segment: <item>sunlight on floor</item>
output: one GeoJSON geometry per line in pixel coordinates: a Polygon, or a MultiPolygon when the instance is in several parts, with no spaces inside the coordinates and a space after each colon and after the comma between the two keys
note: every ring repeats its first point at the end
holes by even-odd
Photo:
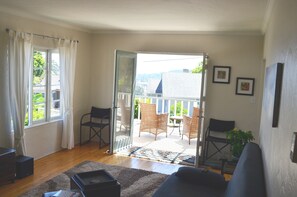
{"type": "Polygon", "coordinates": [[[192,139],[190,144],[189,146],[188,139],[185,135],[183,140],[179,134],[179,131],[177,127],[176,128],[168,127],[168,131],[167,138],[165,133],[158,135],[156,141],[154,135],[146,132],[141,132],[140,137],[139,136],[139,121],[135,119],[134,124],[133,146],[136,146],[156,149],[160,150],[185,153],[191,155],[196,155],[196,149],[197,139],[192,139]]]}

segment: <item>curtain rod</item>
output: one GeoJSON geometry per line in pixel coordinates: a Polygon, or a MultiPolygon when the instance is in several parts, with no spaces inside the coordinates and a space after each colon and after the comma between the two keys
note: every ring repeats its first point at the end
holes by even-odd
{"type": "MultiPolygon", "coordinates": [[[[51,36],[38,34],[34,33],[25,32],[23,33],[34,34],[32,35],[45,38],[58,39],[65,40],[65,38],[60,38],[51,36]]],[[[15,32],[17,31],[12,29],[6,28],[6,31],[9,32],[9,30],[15,31],[15,32]]],[[[77,40],[72,40],[74,41],[78,43],[80,42],[77,40]]]]}

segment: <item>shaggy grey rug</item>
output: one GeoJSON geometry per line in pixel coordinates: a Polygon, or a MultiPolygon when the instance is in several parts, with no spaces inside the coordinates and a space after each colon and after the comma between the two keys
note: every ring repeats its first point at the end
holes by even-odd
{"type": "Polygon", "coordinates": [[[89,161],[85,161],[80,164],[53,178],[37,186],[32,189],[21,195],[21,197],[41,197],[44,192],[61,190],[62,189],[70,189],[70,178],[75,174],[81,172],[104,169],[108,172],[120,183],[121,187],[121,197],[133,197],[152,196],[153,193],[168,176],[168,175],[158,173],[154,172],[136,169],[129,168],[118,166],[110,165],[89,161]]]}

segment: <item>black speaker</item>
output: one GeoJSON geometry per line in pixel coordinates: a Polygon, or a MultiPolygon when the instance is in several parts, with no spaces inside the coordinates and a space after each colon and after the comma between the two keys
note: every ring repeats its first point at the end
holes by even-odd
{"type": "Polygon", "coordinates": [[[34,161],[32,157],[24,156],[17,156],[16,159],[16,178],[22,178],[33,174],[34,168],[34,161]]]}

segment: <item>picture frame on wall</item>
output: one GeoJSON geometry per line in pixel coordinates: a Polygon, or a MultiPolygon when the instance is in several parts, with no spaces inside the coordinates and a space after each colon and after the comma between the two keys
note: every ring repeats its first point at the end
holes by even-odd
{"type": "Polygon", "coordinates": [[[253,78],[249,78],[237,77],[236,86],[236,95],[240,95],[253,96],[254,94],[254,85],[255,79],[253,78]]]}
{"type": "Polygon", "coordinates": [[[278,127],[279,118],[280,108],[281,97],[282,85],[283,76],[284,64],[280,63],[276,63],[278,64],[274,65],[276,70],[275,87],[274,103],[273,106],[273,112],[272,127],[278,127]]]}
{"type": "Polygon", "coordinates": [[[273,128],[278,127],[280,108],[281,101],[282,83],[283,78],[284,64],[282,63],[276,63],[266,67],[265,79],[264,84],[263,105],[263,113],[267,114],[267,119],[272,122],[272,126],[273,128]]]}
{"type": "Polygon", "coordinates": [[[230,82],[231,71],[231,67],[229,66],[214,66],[213,69],[213,83],[222,83],[229,84],[230,82]]]}

